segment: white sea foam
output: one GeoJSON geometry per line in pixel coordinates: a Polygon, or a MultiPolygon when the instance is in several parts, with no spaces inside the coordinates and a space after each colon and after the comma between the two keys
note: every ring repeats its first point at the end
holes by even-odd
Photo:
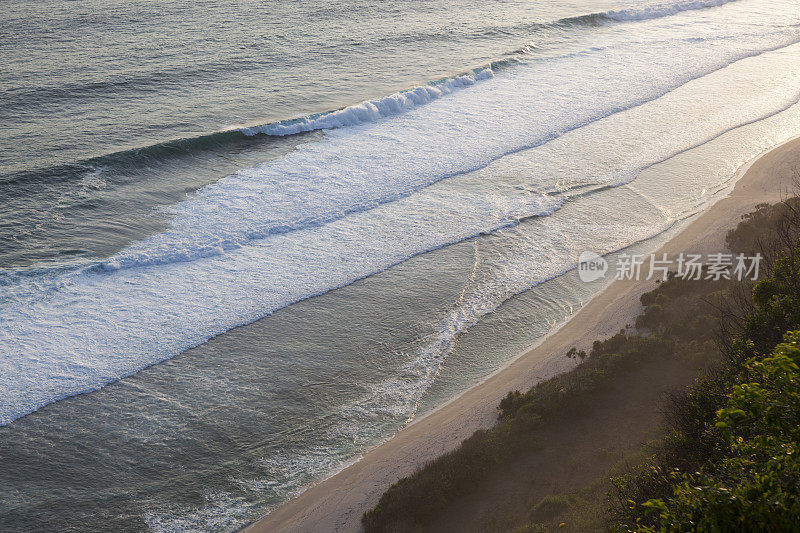
{"type": "Polygon", "coordinates": [[[679,2],[664,2],[644,5],[633,8],[611,11],[601,14],[609,19],[619,21],[636,21],[664,17],[676,14],[685,11],[696,10],[720,6],[736,0],[687,0],[679,2]]]}
{"type": "Polygon", "coordinates": [[[396,93],[380,98],[368,101],[339,110],[271,124],[242,128],[240,131],[249,136],[260,134],[283,136],[321,129],[339,128],[372,122],[401,113],[431,102],[460,89],[474,85],[478,81],[492,78],[494,74],[490,67],[484,67],[470,74],[464,74],[396,93]]]}
{"type": "MultiPolygon", "coordinates": [[[[376,99],[367,101],[338,110],[262,125],[240,128],[241,132],[249,136],[260,134],[283,136],[316,130],[339,128],[372,122],[404,112],[428,103],[462,88],[472,86],[478,81],[493,78],[494,74],[491,67],[483,67],[473,72],[455,76],[376,99]]],[[[634,21],[665,17],[681,12],[719,6],[737,0],[686,0],[679,2],[663,2],[619,10],[613,10],[593,15],[615,21],[634,21]]],[[[585,17],[574,17],[566,20],[578,20],[585,17]]]]}
{"type": "MultiPolygon", "coordinates": [[[[619,33],[607,47],[583,53],[528,62],[472,87],[377,121],[331,130],[322,142],[306,144],[282,159],[242,171],[200,191],[195,197],[171,208],[175,218],[168,230],[134,245],[107,261],[105,267],[59,275],[48,293],[19,290],[19,298],[3,303],[0,358],[0,424],[5,424],[48,403],[73,394],[90,391],[293,302],[342,286],[427,250],[514,224],[520,218],[551,213],[562,205],[563,195],[544,194],[548,184],[603,186],[631,180],[638,169],[741,124],[769,114],[796,101],[798,88],[796,46],[751,60],[758,77],[747,77],[747,67],[728,79],[722,71],[715,90],[740,79],[735,94],[706,94],[706,118],[675,128],[674,117],[693,95],[689,87],[677,105],[666,106],[678,86],[737,60],[797,39],[796,31],[742,34],[735,39],[722,38],[713,27],[703,37],[693,28],[670,38],[641,43],[619,33]],[[611,165],[580,169],[558,177],[558,169],[532,164],[525,187],[510,186],[481,173],[450,180],[444,179],[499,163],[505,155],[552,141],[611,115],[650,101],[648,133],[659,141],[642,150],[626,151],[625,138],[617,136],[620,153],[611,165]]],[[[451,338],[492,308],[506,292],[496,290],[486,302],[455,314],[433,356],[419,359],[419,375],[400,396],[412,399],[426,387],[451,338]]],[[[524,276],[527,284],[558,273],[568,266],[562,258],[557,268],[529,270],[524,276]]]]}
{"type": "MultiPolygon", "coordinates": [[[[191,260],[216,255],[270,235],[321,225],[404,197],[448,177],[479,169],[506,155],[547,142],[564,133],[630,107],[655,99],[688,81],[767,48],[762,34],[751,34],[732,41],[715,36],[630,45],[624,42],[592,51],[528,63],[474,87],[378,123],[363,124],[328,131],[324,142],[304,144],[282,159],[241,171],[200,190],[196,197],[170,208],[174,217],[170,229],[134,245],[104,263],[106,270],[191,260]],[[690,62],[683,52],[695,54],[690,62]],[[576,80],[574,72],[583,72],[576,80]]],[[[786,44],[797,37],[797,31],[772,36],[773,43],[786,44]]]]}

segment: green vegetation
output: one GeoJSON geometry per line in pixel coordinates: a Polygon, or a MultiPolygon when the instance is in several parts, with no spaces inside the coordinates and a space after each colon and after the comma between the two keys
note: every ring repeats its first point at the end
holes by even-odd
{"type": "Polygon", "coordinates": [[[728,245],[733,251],[766,255],[765,274],[756,286],[725,281],[689,281],[672,278],[642,296],[644,311],[636,320],[635,329],[623,330],[605,341],[596,341],[588,354],[573,348],[566,355],[581,362],[574,370],[542,382],[526,392],[512,391],[500,402],[498,423],[489,430],[476,432],[459,447],[392,486],[373,509],[364,514],[363,524],[367,533],[381,531],[424,531],[459,501],[481,494],[482,486],[506,465],[537,450],[537,434],[550,425],[568,423],[590,408],[598,395],[638,367],[671,359],[696,369],[706,367],[693,384],[672,396],[664,409],[666,435],[635,456],[622,457],[613,480],[613,493],[608,510],[607,483],[599,480],[578,491],[549,495],[531,502],[518,531],[546,531],[567,524],[575,530],[608,529],[627,531],[800,531],[800,331],[800,230],[799,201],[794,199],[775,206],[761,206],[728,235],[728,245]]]}
{"type": "Polygon", "coordinates": [[[717,441],[713,456],[696,473],[686,473],[676,470],[670,473],[672,494],[666,499],[649,499],[641,505],[647,510],[659,513],[655,526],[640,524],[634,529],[639,531],[797,531],[800,527],[800,386],[800,330],[787,333],[786,342],[779,345],[770,356],[760,361],[756,358],[749,359],[737,384],[731,387],[724,407],[716,412],[714,427],[717,441]]]}
{"type": "MultiPolygon", "coordinates": [[[[498,423],[492,429],[478,431],[462,443],[458,449],[433,461],[411,476],[401,479],[382,496],[378,505],[363,516],[363,524],[367,532],[404,530],[413,530],[435,520],[448,505],[475,491],[479,484],[509,458],[536,447],[537,430],[543,424],[568,417],[585,409],[592,401],[595,392],[625,369],[654,358],[670,357],[677,352],[694,362],[707,359],[707,353],[713,353],[715,308],[703,302],[721,300],[730,284],[723,281],[686,281],[674,278],[663,283],[654,291],[641,297],[646,310],[636,321],[638,333],[622,330],[606,341],[596,341],[583,362],[572,371],[542,382],[526,392],[512,391],[500,402],[498,423]],[[694,314],[688,318],[687,309],[691,309],[694,314]]],[[[580,353],[571,350],[567,355],[580,358],[580,353]]],[[[534,517],[541,515],[534,509],[534,517]]]]}
{"type": "Polygon", "coordinates": [[[652,456],[635,470],[615,479],[619,499],[617,521],[622,530],[647,532],[660,531],[800,531],[800,366],[800,332],[795,331],[800,325],[800,247],[796,243],[798,226],[790,216],[775,214],[791,212],[792,205],[781,204],[773,208],[761,206],[757,214],[747,217],[739,227],[743,232],[729,234],[729,242],[754,242],[754,225],[770,221],[777,230],[762,237],[759,248],[775,254],[768,263],[770,273],[753,288],[751,304],[740,320],[740,331],[726,347],[721,362],[714,372],[703,375],[668,407],[670,433],[659,445],[652,456]]]}

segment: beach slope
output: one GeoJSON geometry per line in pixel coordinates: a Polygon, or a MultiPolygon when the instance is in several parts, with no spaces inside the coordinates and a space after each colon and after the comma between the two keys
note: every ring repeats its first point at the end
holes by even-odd
{"type": "MultiPolygon", "coordinates": [[[[385,490],[399,479],[410,474],[423,464],[456,447],[477,429],[490,427],[496,420],[498,403],[512,389],[526,390],[542,379],[551,375],[571,347],[589,347],[595,339],[604,338],[631,323],[641,308],[639,298],[643,292],[653,288],[653,281],[616,281],[610,285],[546,340],[517,359],[510,365],[427,416],[416,421],[400,431],[392,438],[334,476],[312,487],[244,530],[248,532],[295,531],[359,531],[362,513],[375,505],[385,490]]],[[[759,203],[774,203],[787,196],[787,192],[793,191],[796,169],[800,163],[800,139],[793,139],[766,152],[740,171],[740,176],[732,192],[696,216],[657,253],[677,254],[681,252],[710,253],[724,250],[726,232],[759,203]]]]}

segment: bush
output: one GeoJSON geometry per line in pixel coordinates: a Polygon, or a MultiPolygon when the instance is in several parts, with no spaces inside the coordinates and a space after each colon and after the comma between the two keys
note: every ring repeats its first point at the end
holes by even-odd
{"type": "Polygon", "coordinates": [[[784,343],[763,361],[753,358],[747,362],[742,380],[730,388],[726,405],[716,412],[714,428],[721,433],[720,446],[724,455],[721,460],[710,462],[695,474],[675,471],[671,474],[673,493],[668,499],[651,499],[641,504],[648,512],[659,514],[657,527],[643,525],[636,528],[639,532],[669,531],[800,531],[800,371],[800,331],[788,332],[784,343]]]}
{"type": "Polygon", "coordinates": [[[590,404],[596,390],[608,383],[610,377],[630,366],[655,358],[672,357],[679,343],[691,343],[694,356],[708,358],[713,352],[714,319],[715,309],[704,302],[727,290],[727,281],[696,281],[669,279],[642,299],[646,304],[644,325],[649,331],[647,335],[633,334],[623,330],[603,341],[595,341],[589,354],[573,348],[565,356],[583,361],[574,370],[543,381],[525,392],[512,391],[500,402],[498,423],[488,431],[479,431],[463,443],[458,449],[431,462],[410,476],[399,481],[383,494],[377,506],[364,514],[362,521],[366,532],[416,529],[436,519],[446,507],[460,498],[479,489],[481,483],[506,459],[532,446],[538,427],[544,423],[581,412],[590,404]],[[695,315],[688,315],[685,309],[692,309],[695,315]],[[653,306],[659,307],[657,312],[650,311],[653,306]]]}
{"type": "MultiPolygon", "coordinates": [[[[798,199],[774,206],[761,206],[728,235],[728,242],[738,252],[766,251],[769,276],[756,284],[752,291],[752,300],[743,316],[738,334],[722,344],[727,347],[720,365],[699,378],[695,384],[674,398],[666,410],[670,433],[659,445],[649,460],[614,481],[617,491],[617,524],[621,530],[646,532],[665,531],[800,531],[800,335],[800,261],[798,199]]],[[[695,345],[683,344],[683,349],[693,350],[695,345]]]]}
{"type": "MultiPolygon", "coordinates": [[[[590,405],[593,391],[607,383],[610,374],[655,357],[677,357],[715,364],[684,391],[674,395],[665,410],[668,431],[648,460],[613,480],[618,495],[614,509],[616,528],[631,531],[800,531],[800,465],[798,445],[800,438],[800,332],[787,333],[784,343],[777,347],[786,332],[800,328],[800,200],[795,198],[774,206],[761,205],[728,234],[727,241],[734,252],[765,254],[767,277],[751,291],[748,285],[723,281],[670,279],[640,298],[645,310],[636,320],[637,333],[623,330],[605,341],[595,340],[588,355],[574,347],[565,355],[584,361],[572,371],[541,382],[526,392],[512,391],[500,402],[498,423],[490,430],[477,432],[459,447],[392,486],[362,519],[366,532],[416,529],[437,518],[448,505],[480,488],[480,484],[505,459],[531,446],[537,426],[590,405]]],[[[533,510],[535,517],[560,513],[571,502],[551,496],[533,510]]],[[[524,531],[540,530],[540,525],[531,524],[524,531]]]]}

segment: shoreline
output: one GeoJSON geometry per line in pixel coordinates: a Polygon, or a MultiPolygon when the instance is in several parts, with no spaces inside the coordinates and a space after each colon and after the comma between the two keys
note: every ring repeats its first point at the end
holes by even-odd
{"type": "MultiPolygon", "coordinates": [[[[482,381],[398,431],[393,437],[346,465],[334,475],[312,486],[242,530],[249,532],[272,531],[360,531],[362,513],[374,506],[385,490],[400,478],[408,475],[425,463],[455,448],[476,430],[495,424],[498,403],[512,389],[526,390],[542,379],[554,365],[563,364],[564,355],[569,348],[585,349],[596,339],[603,338],[631,323],[640,310],[639,295],[653,287],[654,281],[613,281],[568,320],[541,340],[482,381]]],[[[708,253],[724,250],[725,234],[759,203],[773,203],[785,197],[792,185],[794,162],[800,160],[800,137],[794,137],[763,152],[738,170],[729,187],[705,209],[689,217],[682,228],[655,253],[676,254],[680,252],[708,253]]]]}

